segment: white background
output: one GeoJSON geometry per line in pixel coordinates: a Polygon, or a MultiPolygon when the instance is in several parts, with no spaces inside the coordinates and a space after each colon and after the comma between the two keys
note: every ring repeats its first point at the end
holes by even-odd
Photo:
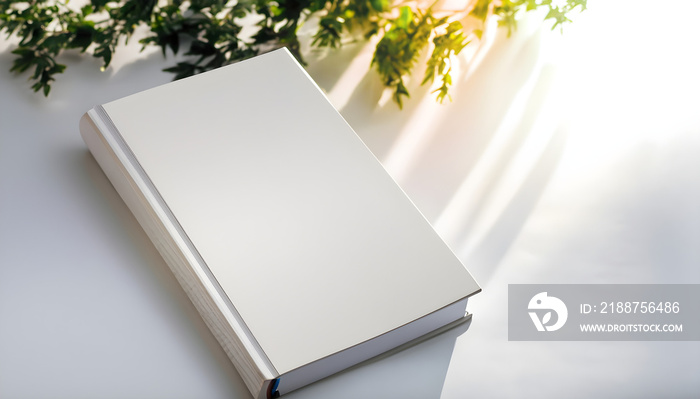
{"type": "MultiPolygon", "coordinates": [[[[466,51],[456,84],[451,104],[437,105],[416,77],[409,86],[412,96],[401,111],[383,96],[380,81],[368,68],[372,49],[362,43],[349,45],[339,52],[307,54],[310,74],[476,277],[485,290],[471,300],[472,323],[389,357],[365,364],[290,394],[288,398],[639,397],[699,397],[700,391],[700,342],[507,342],[507,283],[700,283],[700,35],[695,27],[700,4],[692,0],[671,2],[595,2],[559,35],[529,18],[510,39],[503,30],[490,29],[480,48],[466,51]]],[[[15,40],[0,39],[0,398],[249,398],[246,387],[145,235],[88,152],[77,131],[79,116],[93,106],[170,81],[171,76],[159,70],[173,64],[154,49],[139,54],[136,41],[121,49],[111,68],[100,73],[98,60],[70,53],[61,58],[69,67],[58,79],[48,99],[31,92],[26,77],[9,74],[15,40]]]]}

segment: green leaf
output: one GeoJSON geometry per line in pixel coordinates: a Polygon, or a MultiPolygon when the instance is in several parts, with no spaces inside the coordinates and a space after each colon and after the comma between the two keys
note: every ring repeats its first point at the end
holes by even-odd
{"type": "Polygon", "coordinates": [[[388,11],[389,7],[389,1],[387,0],[370,0],[371,5],[374,10],[378,12],[388,11]]]}
{"type": "Polygon", "coordinates": [[[567,0],[567,6],[569,10],[572,10],[579,6],[580,6],[580,11],[583,11],[587,9],[587,0],[567,0]]]}
{"type": "Polygon", "coordinates": [[[396,21],[396,25],[397,27],[402,29],[406,29],[413,18],[413,13],[410,7],[408,6],[404,6],[400,8],[400,13],[399,17],[396,21]]]}
{"type": "Polygon", "coordinates": [[[90,5],[86,5],[81,8],[81,13],[83,17],[85,17],[93,13],[93,7],[90,5]]]}
{"type": "Polygon", "coordinates": [[[94,57],[103,59],[103,70],[109,66],[111,62],[112,56],[112,49],[108,46],[102,46],[97,49],[93,55],[94,57]]]}
{"type": "Polygon", "coordinates": [[[96,30],[88,24],[83,24],[83,25],[76,27],[73,39],[67,45],[68,48],[80,48],[82,52],[86,51],[88,47],[92,44],[93,40],[93,36],[96,30]]]}
{"type": "Polygon", "coordinates": [[[478,0],[475,5],[470,14],[480,20],[485,21],[488,14],[488,11],[491,0],[478,0]]]}
{"type": "Polygon", "coordinates": [[[67,42],[70,36],[71,35],[63,34],[61,35],[53,35],[48,37],[43,40],[42,45],[49,53],[54,54],[58,54],[61,50],[67,46],[67,42]]]}
{"type": "Polygon", "coordinates": [[[13,54],[20,56],[13,60],[13,64],[9,72],[14,72],[21,73],[27,70],[36,60],[36,56],[34,51],[30,49],[20,47],[17,49],[12,51],[12,55],[13,54]]]}
{"type": "Polygon", "coordinates": [[[546,16],[545,20],[552,19],[556,20],[551,29],[554,30],[557,26],[562,25],[566,22],[570,22],[572,21],[566,17],[566,12],[558,7],[552,7],[546,16]]]}

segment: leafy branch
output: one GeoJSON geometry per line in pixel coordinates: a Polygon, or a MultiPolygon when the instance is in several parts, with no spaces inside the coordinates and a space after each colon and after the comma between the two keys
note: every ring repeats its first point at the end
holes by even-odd
{"type": "Polygon", "coordinates": [[[498,22],[499,26],[507,27],[509,37],[513,31],[517,29],[517,15],[523,10],[527,12],[536,10],[542,8],[548,10],[545,20],[553,19],[554,21],[551,29],[554,30],[558,25],[562,30],[564,24],[571,21],[567,16],[578,7],[583,11],[587,8],[587,0],[566,0],[555,2],[551,0],[502,0],[494,7],[494,13],[500,17],[498,22]]]}
{"type": "Polygon", "coordinates": [[[29,71],[33,90],[49,94],[52,82],[67,67],[56,60],[64,50],[78,50],[101,60],[103,70],[108,68],[119,45],[128,42],[139,26],[148,27],[148,34],[138,42],[144,47],[159,46],[165,56],[183,51],[188,58],[165,70],[178,79],[213,69],[286,45],[302,64],[302,45],[297,34],[300,27],[312,18],[319,22],[310,46],[335,48],[342,47],[344,39],[354,37],[356,32],[361,31],[365,40],[377,35],[377,43],[371,66],[375,68],[385,85],[393,91],[393,99],[401,108],[404,98],[409,96],[406,84],[426,48],[431,48],[422,84],[432,84],[437,80],[440,85],[434,91],[439,102],[449,97],[454,58],[470,43],[480,40],[486,19],[492,14],[509,33],[517,28],[517,19],[520,13],[541,9],[548,11],[544,20],[553,20],[553,30],[571,21],[568,16],[576,9],[585,10],[587,0],[562,0],[555,4],[552,0],[474,0],[466,10],[446,11],[434,10],[432,6],[423,10],[414,4],[388,0],[240,0],[236,1],[220,0],[92,0],[80,9],[70,7],[67,0],[0,0],[0,32],[21,39],[15,49],[11,72],[21,73],[29,71]],[[254,34],[248,38],[241,35],[243,18],[257,20],[254,34]]]}
{"type": "Polygon", "coordinates": [[[437,92],[437,100],[442,103],[446,96],[451,99],[448,94],[449,88],[452,83],[451,73],[453,56],[458,55],[461,51],[469,42],[464,34],[462,24],[458,21],[453,21],[447,27],[446,31],[442,34],[435,36],[433,40],[434,45],[432,53],[427,63],[427,69],[422,84],[432,83],[437,75],[441,78],[441,86],[433,92],[437,92]]]}

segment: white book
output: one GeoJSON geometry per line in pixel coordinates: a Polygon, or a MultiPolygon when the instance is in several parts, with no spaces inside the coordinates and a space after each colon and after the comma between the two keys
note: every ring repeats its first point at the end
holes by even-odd
{"type": "Polygon", "coordinates": [[[135,94],[91,109],[80,121],[80,131],[92,154],[173,271],[197,309],[239,371],[254,397],[271,399],[467,318],[467,298],[481,290],[475,280],[287,50],[277,50],[265,55],[135,94]]]}

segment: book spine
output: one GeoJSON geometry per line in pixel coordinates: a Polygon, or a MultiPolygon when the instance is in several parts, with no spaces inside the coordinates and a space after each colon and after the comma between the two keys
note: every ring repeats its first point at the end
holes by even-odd
{"type": "Polygon", "coordinates": [[[89,149],[119,194],[136,218],[168,265],[209,328],[235,366],[253,396],[257,398],[265,398],[269,396],[268,389],[278,374],[245,326],[240,318],[222,296],[198,261],[170,218],[164,212],[151,189],[142,178],[114,135],[110,121],[105,121],[98,108],[85,114],[80,121],[80,132],[89,149]]]}

